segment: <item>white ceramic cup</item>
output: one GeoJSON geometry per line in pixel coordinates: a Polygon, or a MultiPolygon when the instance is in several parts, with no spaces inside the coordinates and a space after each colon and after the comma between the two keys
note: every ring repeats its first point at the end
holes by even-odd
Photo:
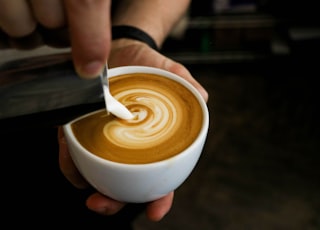
{"type": "Polygon", "coordinates": [[[123,67],[111,68],[109,71],[109,77],[130,73],[142,72],[158,74],[176,81],[188,88],[197,98],[202,108],[203,116],[203,123],[199,134],[192,144],[186,149],[180,153],[168,159],[152,163],[142,164],[130,164],[118,163],[103,159],[89,152],[78,142],[73,133],[71,127],[71,123],[92,113],[87,114],[73,120],[63,126],[70,154],[76,166],[85,179],[99,192],[113,199],[125,202],[140,203],[152,201],[160,198],[175,190],[186,180],[193,170],[196,165],[201,154],[206,140],[209,124],[209,113],[206,103],[198,91],[188,82],[182,78],[170,72],[158,68],[139,66],[127,66],[123,67]]]}

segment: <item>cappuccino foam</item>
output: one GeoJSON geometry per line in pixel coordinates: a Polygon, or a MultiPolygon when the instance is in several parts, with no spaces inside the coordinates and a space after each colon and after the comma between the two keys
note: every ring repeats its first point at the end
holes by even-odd
{"type": "Polygon", "coordinates": [[[127,74],[110,78],[110,90],[112,95],[129,109],[134,114],[134,118],[129,120],[124,120],[109,114],[103,109],[82,118],[72,124],[72,128],[76,137],[83,147],[92,153],[103,158],[120,163],[139,164],[149,163],[163,160],[171,157],[181,152],[193,143],[199,133],[202,126],[202,109],[196,97],[186,88],[173,80],[158,75],[142,73],[137,73],[133,74],[127,74]]]}

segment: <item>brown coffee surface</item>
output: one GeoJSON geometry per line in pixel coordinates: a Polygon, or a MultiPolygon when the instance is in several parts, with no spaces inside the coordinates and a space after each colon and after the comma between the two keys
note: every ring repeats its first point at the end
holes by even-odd
{"type": "Polygon", "coordinates": [[[110,78],[110,90],[112,95],[129,109],[136,116],[130,120],[124,120],[108,114],[105,110],[101,110],[72,123],[72,128],[75,135],[78,140],[86,149],[100,157],[116,162],[134,164],[150,163],[169,158],[179,153],[191,145],[198,135],[202,125],[202,110],[200,105],[195,96],[186,88],[182,85],[170,79],[158,75],[142,73],[137,73],[133,74],[128,74],[110,78]]]}

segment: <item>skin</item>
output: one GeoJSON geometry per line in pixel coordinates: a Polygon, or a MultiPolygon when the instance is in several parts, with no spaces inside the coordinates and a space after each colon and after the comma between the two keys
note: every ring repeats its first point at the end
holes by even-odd
{"type": "Polygon", "coordinates": [[[71,46],[74,65],[80,77],[87,78],[93,78],[99,75],[110,53],[111,41],[111,18],[110,14],[111,8],[111,0],[63,0],[30,0],[30,2],[22,0],[0,0],[0,28],[7,36],[8,44],[2,44],[2,46],[7,46],[15,48],[20,48],[31,49],[46,43],[45,37],[53,36],[52,40],[62,37],[68,36],[63,46],[71,46]],[[52,30],[56,33],[64,32],[64,35],[53,35],[52,30]],[[41,30],[37,29],[41,26],[41,30]]]}
{"type": "MultiPolygon", "coordinates": [[[[172,60],[139,41],[128,39],[118,39],[111,42],[111,25],[132,25],[145,31],[154,39],[159,48],[174,26],[187,10],[191,0],[127,0],[117,1],[118,5],[111,19],[111,0],[32,0],[28,1],[18,0],[0,0],[0,48],[32,49],[42,45],[47,45],[61,47],[70,47],[74,66],[80,77],[90,79],[98,76],[107,61],[110,68],[123,65],[143,65],[161,68],[177,74],[186,79],[197,88],[207,102],[208,95],[205,89],[193,78],[191,74],[183,65],[172,60]]],[[[70,156],[61,127],[58,132],[59,154],[59,162],[61,171],[70,182],[79,189],[86,188],[89,184],[81,177],[70,156]]],[[[101,215],[113,215],[123,208],[126,204],[109,198],[96,192],[88,197],[86,204],[89,209],[101,215]]],[[[153,221],[160,221],[169,211],[173,203],[174,191],[161,199],[148,203],[146,209],[146,216],[153,221]]]]}
{"type": "MultiPolygon", "coordinates": [[[[161,68],[172,72],[184,78],[196,87],[206,101],[208,100],[208,93],[183,65],[170,59],[169,58],[154,50],[144,43],[135,40],[127,39],[120,39],[112,42],[112,48],[108,62],[111,68],[113,67],[125,65],[142,65],[161,68]]],[[[59,147],[59,158],[61,170],[67,179],[75,186],[79,188],[84,188],[88,186],[85,180],[81,176],[74,165],[67,148],[66,142],[61,128],[60,126],[58,135],[59,147]]],[[[125,203],[120,202],[113,200],[98,193],[93,193],[87,200],[86,204],[89,209],[103,215],[110,215],[114,214],[124,207],[125,203]]],[[[147,217],[152,221],[159,221],[168,213],[172,205],[174,196],[174,192],[170,192],[167,196],[153,202],[148,203],[146,210],[147,217]]]]}

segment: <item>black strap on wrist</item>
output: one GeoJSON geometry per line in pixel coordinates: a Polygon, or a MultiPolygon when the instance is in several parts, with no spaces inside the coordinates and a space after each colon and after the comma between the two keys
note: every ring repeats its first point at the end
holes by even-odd
{"type": "Polygon", "coordinates": [[[156,50],[159,50],[154,40],[150,35],[138,28],[133,26],[123,25],[119,25],[117,26],[112,26],[112,38],[113,40],[121,38],[128,38],[138,40],[143,42],[147,44],[152,48],[156,50]]]}

